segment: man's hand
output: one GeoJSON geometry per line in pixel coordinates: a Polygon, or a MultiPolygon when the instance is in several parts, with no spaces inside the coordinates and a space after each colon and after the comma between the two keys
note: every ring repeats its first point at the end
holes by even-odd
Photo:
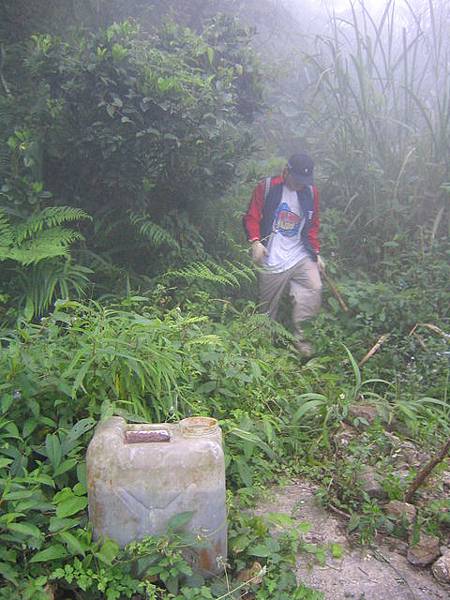
{"type": "Polygon", "coordinates": [[[264,245],[258,240],[254,240],[251,247],[252,259],[256,265],[261,265],[265,257],[267,256],[268,252],[264,245]]]}
{"type": "Polygon", "coordinates": [[[317,255],[317,260],[319,271],[321,274],[325,272],[326,268],[326,266],[325,262],[320,255],[317,255]]]}

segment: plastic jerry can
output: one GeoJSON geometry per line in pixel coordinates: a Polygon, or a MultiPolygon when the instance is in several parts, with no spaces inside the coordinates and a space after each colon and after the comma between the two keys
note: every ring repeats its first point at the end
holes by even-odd
{"type": "Polygon", "coordinates": [[[107,537],[113,539],[121,546],[149,535],[165,534],[170,517],[189,510],[195,514],[185,528],[207,542],[204,548],[189,550],[189,559],[195,568],[204,575],[221,573],[227,554],[227,538],[225,470],[221,431],[215,419],[204,417],[191,417],[174,424],[127,424],[122,417],[111,417],[98,425],[87,451],[87,477],[89,508],[89,518],[93,526],[95,538],[107,537]]]}

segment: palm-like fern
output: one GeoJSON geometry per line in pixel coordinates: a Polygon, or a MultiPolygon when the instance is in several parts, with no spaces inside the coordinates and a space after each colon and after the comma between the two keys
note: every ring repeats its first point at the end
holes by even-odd
{"type": "Polygon", "coordinates": [[[179,244],[171,234],[171,233],[153,221],[151,219],[147,213],[138,213],[130,212],[130,222],[138,228],[139,233],[149,241],[150,241],[153,247],[157,248],[161,246],[166,245],[174,249],[179,250],[179,244]]]}
{"type": "Polygon", "coordinates": [[[70,246],[75,240],[82,239],[82,235],[77,231],[61,226],[65,223],[77,220],[91,218],[83,211],[76,208],[60,206],[46,208],[22,221],[17,223],[13,223],[4,209],[0,209],[0,261],[11,260],[24,266],[36,264],[45,259],[68,255],[70,246]]]}
{"type": "Polygon", "coordinates": [[[89,268],[73,263],[70,259],[65,260],[47,261],[32,265],[28,270],[20,269],[16,271],[15,287],[17,288],[19,305],[23,307],[25,318],[30,319],[37,315],[41,315],[45,313],[56,298],[79,298],[83,296],[86,287],[89,283],[89,275],[93,272],[89,268]]]}

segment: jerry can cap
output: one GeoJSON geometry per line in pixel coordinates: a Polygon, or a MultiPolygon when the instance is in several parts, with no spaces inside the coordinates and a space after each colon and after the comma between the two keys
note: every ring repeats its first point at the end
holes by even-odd
{"type": "Polygon", "coordinates": [[[195,417],[189,417],[181,420],[179,424],[181,429],[182,435],[188,437],[199,437],[217,434],[219,427],[217,419],[206,417],[199,416],[195,417]]]}

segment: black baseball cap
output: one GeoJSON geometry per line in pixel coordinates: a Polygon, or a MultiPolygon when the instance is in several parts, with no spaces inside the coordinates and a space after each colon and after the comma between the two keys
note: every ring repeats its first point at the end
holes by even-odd
{"type": "Polygon", "coordinates": [[[289,159],[287,164],[289,173],[298,183],[306,185],[313,185],[313,177],[314,163],[312,159],[309,155],[303,153],[299,153],[291,156],[289,159]]]}

